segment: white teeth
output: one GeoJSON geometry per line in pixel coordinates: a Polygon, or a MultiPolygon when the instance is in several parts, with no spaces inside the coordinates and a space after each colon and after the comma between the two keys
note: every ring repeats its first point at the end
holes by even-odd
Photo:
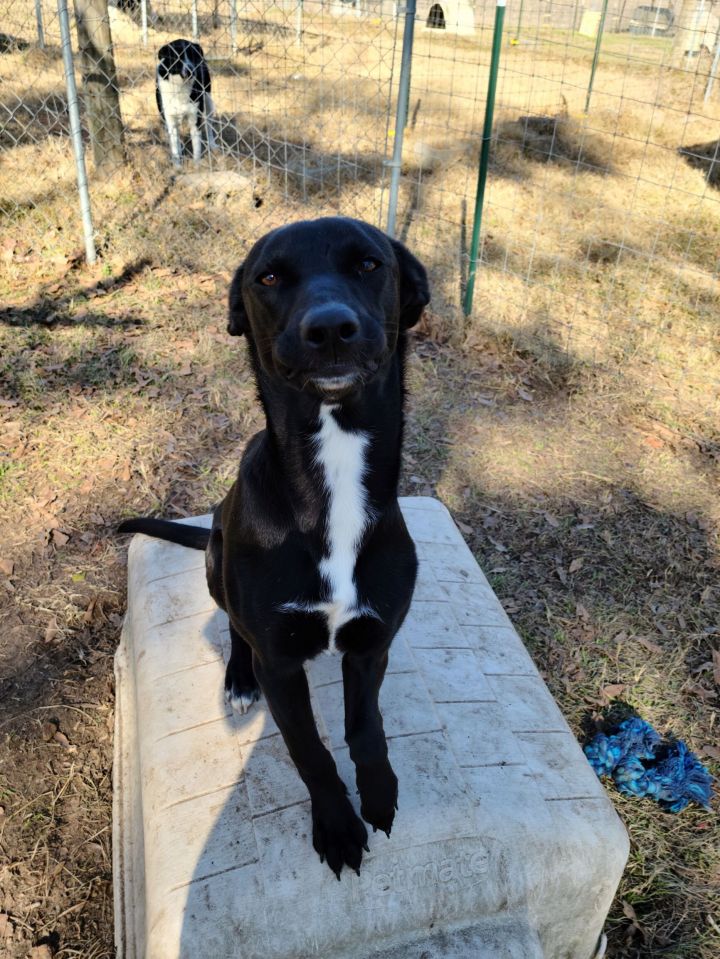
{"type": "Polygon", "coordinates": [[[326,390],[330,390],[342,388],[351,384],[356,378],[354,374],[348,374],[344,376],[326,377],[318,377],[313,380],[314,384],[320,388],[326,390]]]}

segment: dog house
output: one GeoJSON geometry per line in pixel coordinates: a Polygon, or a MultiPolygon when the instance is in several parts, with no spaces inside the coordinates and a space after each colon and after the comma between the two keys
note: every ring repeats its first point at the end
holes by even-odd
{"type": "MultiPolygon", "coordinates": [[[[342,959],[598,959],[605,952],[602,928],[628,855],[628,839],[615,811],[508,618],[445,508],[433,498],[408,498],[400,503],[420,558],[419,576],[410,614],[394,642],[381,700],[390,756],[400,784],[398,813],[390,837],[372,833],[359,876],[345,869],[340,883],[312,850],[309,798],[263,700],[241,717],[225,706],[222,686],[229,645],[228,624],[207,593],[203,553],[141,536],[134,537],[129,553],[128,610],[116,662],[117,697],[114,778],[113,857],[117,959],[291,959],[309,955],[342,959]]],[[[343,692],[339,657],[322,655],[307,667],[317,725],[355,804],[354,774],[343,735],[343,692]]]]}
{"type": "Polygon", "coordinates": [[[439,2],[435,0],[421,0],[417,6],[417,21],[428,30],[440,30],[460,34],[471,34],[475,32],[475,8],[472,3],[461,0],[443,0],[439,2]]]}

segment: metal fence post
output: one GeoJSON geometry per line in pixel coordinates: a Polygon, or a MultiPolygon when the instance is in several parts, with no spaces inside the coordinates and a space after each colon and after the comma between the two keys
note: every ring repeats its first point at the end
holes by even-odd
{"type": "Polygon", "coordinates": [[[35,0],[35,11],[37,27],[38,45],[40,49],[45,49],[45,44],[42,9],[42,0],[35,0]]]}
{"type": "Polygon", "coordinates": [[[75,158],[78,189],[87,262],[93,264],[96,260],[96,252],[87,177],[85,164],[76,81],[75,79],[69,20],[66,0],[58,0],[58,10],[62,44],[63,58],[73,150],[75,158]]]}
{"type": "Polygon", "coordinates": [[[301,42],[303,19],[303,0],[297,0],[295,24],[295,41],[297,46],[301,46],[301,42]]]}
{"type": "Polygon", "coordinates": [[[147,46],[148,42],[148,21],[147,0],[141,0],[141,21],[142,41],[144,46],[147,46]]]}
{"type": "Polygon", "coordinates": [[[231,45],[231,51],[234,56],[237,52],[237,28],[238,24],[237,11],[237,0],[230,0],[230,23],[231,45]]]}
{"type": "Polygon", "coordinates": [[[191,12],[192,30],[192,36],[194,41],[198,41],[199,37],[198,16],[198,9],[197,0],[192,0],[191,12]]]}
{"type": "Polygon", "coordinates": [[[388,204],[387,232],[390,236],[395,237],[396,221],[404,135],[409,105],[410,79],[416,7],[416,0],[407,0],[405,8],[405,17],[399,86],[398,90],[393,153],[392,160],[387,163],[391,170],[391,175],[388,204]]]}
{"type": "Polygon", "coordinates": [[[500,56],[506,0],[497,0],[488,87],[478,173],[478,179],[471,246],[467,288],[463,306],[465,317],[471,314],[477,268],[479,243],[490,149],[498,71],[500,56]]]}
{"type": "Polygon", "coordinates": [[[720,62],[720,29],[718,29],[715,40],[715,50],[704,95],[703,102],[707,103],[712,93],[720,62]]]}
{"type": "Polygon", "coordinates": [[[587,114],[589,110],[590,101],[592,93],[595,75],[597,67],[602,40],[608,5],[608,0],[603,0],[600,22],[599,22],[593,59],[589,81],[584,111],[587,114]]]}

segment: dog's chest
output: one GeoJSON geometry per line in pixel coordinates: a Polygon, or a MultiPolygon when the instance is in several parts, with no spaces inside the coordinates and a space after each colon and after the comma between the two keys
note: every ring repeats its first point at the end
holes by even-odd
{"type": "Polygon", "coordinates": [[[176,74],[172,74],[164,79],[158,78],[158,86],[162,100],[163,108],[166,118],[180,120],[187,118],[192,121],[196,119],[199,108],[198,104],[192,99],[192,92],[194,81],[193,77],[185,78],[176,74]]]}
{"type": "Polygon", "coordinates": [[[324,588],[324,598],[319,602],[298,601],[284,604],[285,611],[321,612],[326,618],[328,631],[328,652],[336,652],[335,637],[341,627],[357,616],[374,614],[369,608],[359,605],[355,578],[355,568],[362,537],[371,515],[363,479],[367,465],[366,455],[369,439],[367,433],[344,431],[332,415],[333,407],[323,404],[320,409],[320,427],[314,438],[316,462],[321,471],[327,498],[327,505],[324,526],[324,551],[317,568],[324,588]]]}

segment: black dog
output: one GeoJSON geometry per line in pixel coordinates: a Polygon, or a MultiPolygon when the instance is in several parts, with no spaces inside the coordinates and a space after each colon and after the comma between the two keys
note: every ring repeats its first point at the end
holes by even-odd
{"type": "Polygon", "coordinates": [[[396,500],[403,426],[405,331],[417,322],[430,298],[425,269],[403,246],[368,224],[346,218],[326,218],[278,228],[257,242],[233,279],[229,300],[229,333],[245,336],[268,426],[250,441],[241,460],[238,478],[215,513],[211,531],[146,518],[122,523],[121,532],[143,532],[206,551],[208,587],[214,599],[229,614],[232,650],[225,681],[227,698],[242,713],[263,693],[312,800],[313,846],[339,878],[343,863],[358,871],[367,839],[366,828],[353,810],[330,753],[322,743],[314,721],[303,662],[326,650],[342,652],[346,738],[355,767],[363,819],[390,835],[397,799],[397,779],[390,765],[378,700],[391,642],[409,608],[416,575],[416,553],[396,500]]]}
{"type": "Polygon", "coordinates": [[[167,128],[173,162],[179,166],[181,158],[180,127],[184,120],[189,123],[194,161],[198,163],[202,154],[202,128],[204,128],[209,149],[214,149],[215,141],[212,126],[214,107],[211,97],[211,81],[209,69],[200,44],[183,39],[176,39],[159,48],[156,75],[156,99],[158,108],[167,128]]]}

